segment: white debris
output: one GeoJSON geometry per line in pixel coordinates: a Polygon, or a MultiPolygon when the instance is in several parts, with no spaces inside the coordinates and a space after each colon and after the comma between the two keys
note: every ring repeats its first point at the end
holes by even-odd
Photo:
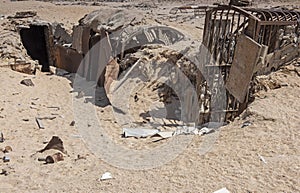
{"type": "Polygon", "coordinates": [[[175,135],[188,135],[197,133],[198,128],[197,128],[194,126],[183,126],[177,127],[177,130],[175,131],[175,135]]]}
{"type": "Polygon", "coordinates": [[[214,192],[212,193],[230,193],[228,189],[227,188],[223,188],[214,192]]]}
{"type": "Polygon", "coordinates": [[[158,135],[164,139],[172,137],[174,134],[174,132],[170,131],[166,131],[164,132],[160,132],[156,134],[158,135]]]}
{"type": "Polygon", "coordinates": [[[110,172],[106,172],[101,176],[100,180],[105,180],[112,179],[113,178],[111,173],[110,172]]]}
{"type": "Polygon", "coordinates": [[[147,137],[152,136],[159,133],[159,130],[155,129],[150,129],[134,128],[123,128],[123,131],[124,137],[133,137],[142,138],[140,137],[144,138],[147,137]]]}
{"type": "Polygon", "coordinates": [[[209,128],[205,127],[198,129],[200,128],[194,127],[182,126],[184,127],[180,127],[176,130],[174,135],[202,135],[211,133],[215,131],[215,129],[213,128],[209,128]]]}
{"type": "Polygon", "coordinates": [[[202,135],[211,133],[215,131],[215,130],[211,128],[204,127],[202,128],[198,131],[198,135],[202,135]]]}
{"type": "Polygon", "coordinates": [[[259,154],[258,155],[260,159],[263,163],[267,164],[266,159],[265,161],[264,157],[259,154]]]}

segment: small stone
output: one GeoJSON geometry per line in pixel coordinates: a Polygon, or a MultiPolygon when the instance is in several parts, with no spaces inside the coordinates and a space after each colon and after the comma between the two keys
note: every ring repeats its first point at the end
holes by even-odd
{"type": "Polygon", "coordinates": [[[245,121],[242,125],[241,128],[247,127],[253,124],[249,121],[245,121]]]}
{"type": "Polygon", "coordinates": [[[25,79],[20,82],[20,83],[27,86],[34,86],[34,85],[31,79],[25,79]]]}
{"type": "Polygon", "coordinates": [[[7,176],[8,174],[7,170],[3,169],[2,170],[0,173],[0,175],[4,175],[7,176]]]}
{"type": "Polygon", "coordinates": [[[75,125],[75,121],[73,120],[70,124],[70,126],[74,126],[75,125]]]}
{"type": "Polygon", "coordinates": [[[10,160],[9,155],[8,157],[7,155],[3,157],[3,162],[9,162],[10,160]]]}
{"type": "Polygon", "coordinates": [[[11,146],[7,146],[3,149],[3,153],[8,153],[12,151],[12,150],[11,146]]]}
{"type": "Polygon", "coordinates": [[[4,141],[3,133],[1,131],[0,133],[0,143],[3,143],[4,141]]]}
{"type": "Polygon", "coordinates": [[[84,97],[84,93],[85,92],[81,91],[77,93],[79,94],[75,97],[77,98],[80,99],[78,98],[83,98],[84,97]]]}

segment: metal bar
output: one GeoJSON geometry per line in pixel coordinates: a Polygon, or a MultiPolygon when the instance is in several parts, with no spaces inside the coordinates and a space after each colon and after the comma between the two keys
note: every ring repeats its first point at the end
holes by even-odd
{"type": "Polygon", "coordinates": [[[259,21],[260,25],[264,26],[271,25],[278,25],[276,26],[281,25],[281,26],[288,25],[296,25],[297,23],[297,21],[260,21],[260,23],[259,21]]]}

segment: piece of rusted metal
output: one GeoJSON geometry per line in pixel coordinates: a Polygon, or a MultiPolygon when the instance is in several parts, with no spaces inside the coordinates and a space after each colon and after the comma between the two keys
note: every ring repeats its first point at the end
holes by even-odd
{"type": "Polygon", "coordinates": [[[170,14],[187,13],[192,13],[196,16],[205,15],[205,12],[209,9],[214,8],[212,7],[216,7],[217,6],[209,5],[200,6],[194,5],[190,5],[192,6],[185,6],[173,7],[169,12],[170,14]]]}
{"type": "Polygon", "coordinates": [[[252,4],[252,1],[250,0],[230,0],[230,1],[229,5],[240,6],[248,6],[252,4]]]}
{"type": "Polygon", "coordinates": [[[237,43],[234,57],[232,65],[230,69],[229,76],[226,83],[226,88],[229,92],[231,94],[241,103],[245,103],[247,92],[248,94],[248,89],[254,70],[256,64],[260,54],[262,46],[256,42],[252,39],[243,34],[237,37],[237,43]]]}
{"type": "Polygon", "coordinates": [[[55,66],[57,67],[65,70],[72,73],[76,73],[78,69],[82,59],[83,59],[83,55],[77,52],[75,49],[61,46],[62,45],[55,45],[55,66]]]}

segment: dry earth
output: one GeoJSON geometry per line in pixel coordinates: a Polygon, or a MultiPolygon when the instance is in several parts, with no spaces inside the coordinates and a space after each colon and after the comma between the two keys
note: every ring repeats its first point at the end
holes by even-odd
{"type": "MultiPolygon", "coordinates": [[[[6,170],[9,175],[0,175],[0,192],[206,192],[210,193],[225,187],[231,192],[258,192],[288,192],[293,193],[300,192],[300,125],[299,104],[300,88],[299,66],[295,63],[267,77],[282,85],[281,88],[262,91],[256,94],[256,99],[240,117],[228,125],[221,128],[216,141],[208,152],[200,155],[200,148],[210,135],[196,136],[184,151],[173,160],[161,166],[146,170],[132,170],[115,167],[104,161],[89,149],[85,140],[81,138],[78,130],[69,124],[74,120],[74,109],[71,82],[67,77],[48,74],[37,71],[37,75],[28,75],[16,72],[4,67],[0,67],[0,130],[4,135],[5,139],[4,143],[0,143],[0,149],[10,145],[14,151],[9,153],[11,160],[5,163],[0,160],[0,171],[6,170]],[[30,156],[42,148],[55,134],[63,140],[67,154],[64,161],[46,165],[36,160],[39,157],[45,157],[53,152],[47,152],[30,156]],[[34,118],[47,116],[55,116],[54,120],[43,120],[46,129],[39,129],[34,118]],[[35,86],[30,88],[20,84],[22,79],[31,78],[35,86]],[[114,178],[104,181],[98,180],[104,172],[110,172],[114,178]],[[244,121],[249,121],[252,125],[242,128],[244,121]],[[260,155],[264,158],[266,163],[261,160],[260,155]]],[[[51,3],[30,1],[22,2],[10,2],[2,0],[0,4],[0,15],[14,15],[15,11],[28,10],[36,10],[43,20],[63,23],[69,28],[74,24],[85,14],[97,9],[117,7],[123,5],[115,3],[106,3],[101,6],[63,5],[55,5],[51,3]]],[[[120,137],[121,129],[113,120],[112,107],[103,108],[97,107],[100,120],[105,121],[106,129],[114,136],[119,137],[120,143],[138,149],[149,148],[149,140],[141,139],[125,139],[120,137]],[[138,148],[135,144],[142,144],[138,148]]],[[[201,18],[199,23],[195,21],[180,24],[172,23],[175,27],[190,31],[192,36],[197,38],[202,31],[194,27],[202,22],[201,18]]],[[[164,4],[161,8],[152,12],[167,12],[172,5],[164,4]]],[[[283,5],[300,5],[299,1],[279,3],[283,5]]],[[[154,22],[155,13],[148,20],[154,22]]],[[[138,10],[146,13],[150,10],[138,10]]],[[[141,108],[132,108],[138,111],[141,108]]]]}

